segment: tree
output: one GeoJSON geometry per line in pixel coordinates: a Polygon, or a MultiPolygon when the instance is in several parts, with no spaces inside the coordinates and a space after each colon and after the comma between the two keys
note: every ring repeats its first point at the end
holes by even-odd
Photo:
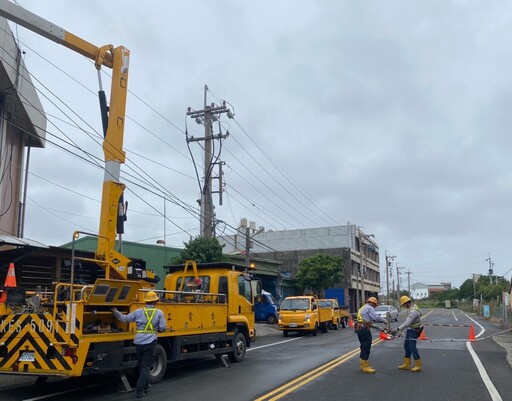
{"type": "Polygon", "coordinates": [[[319,253],[303,260],[299,263],[296,278],[298,287],[302,290],[309,289],[318,294],[323,294],[324,290],[333,286],[342,281],[343,277],[343,273],[342,269],[343,263],[343,258],[319,253]]]}
{"type": "Polygon", "coordinates": [[[223,261],[229,260],[229,258],[222,253],[222,247],[216,238],[212,238],[196,237],[184,243],[184,247],[179,256],[172,259],[170,264],[179,264],[183,263],[187,260],[194,260],[198,263],[203,263],[223,261]]]}

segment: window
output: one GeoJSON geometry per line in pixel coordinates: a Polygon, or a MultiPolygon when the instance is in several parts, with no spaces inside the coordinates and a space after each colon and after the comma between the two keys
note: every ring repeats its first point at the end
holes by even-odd
{"type": "Polygon", "coordinates": [[[250,302],[252,302],[252,297],[251,282],[245,279],[245,277],[241,275],[238,276],[238,281],[239,295],[243,296],[245,298],[250,302]]]}

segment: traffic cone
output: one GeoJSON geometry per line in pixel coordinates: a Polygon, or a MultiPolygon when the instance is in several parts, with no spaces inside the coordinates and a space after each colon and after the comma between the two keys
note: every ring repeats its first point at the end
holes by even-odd
{"type": "Polygon", "coordinates": [[[349,320],[349,327],[352,328],[354,327],[353,320],[352,318],[347,319],[349,320]]]}
{"type": "Polygon", "coordinates": [[[10,263],[8,271],[4,285],[4,288],[0,297],[0,303],[5,303],[7,300],[7,292],[6,287],[15,287],[17,286],[16,281],[14,263],[10,263]]]}
{"type": "Polygon", "coordinates": [[[420,337],[419,335],[418,340],[428,340],[428,338],[427,338],[425,333],[425,329],[424,328],[421,332],[420,337]]]}
{"type": "Polygon", "coordinates": [[[391,339],[389,335],[389,334],[384,333],[384,331],[380,331],[379,339],[380,338],[382,340],[389,340],[391,339]]]}
{"type": "Polygon", "coordinates": [[[473,325],[470,325],[469,331],[469,335],[468,340],[469,341],[473,342],[477,340],[476,339],[473,325]]]}

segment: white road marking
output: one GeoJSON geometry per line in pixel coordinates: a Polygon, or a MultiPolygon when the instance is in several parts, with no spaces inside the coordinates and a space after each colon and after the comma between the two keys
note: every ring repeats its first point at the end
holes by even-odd
{"type": "MultiPolygon", "coordinates": [[[[503,401],[501,396],[492,382],[489,376],[475,351],[473,349],[472,345],[470,341],[466,342],[466,346],[469,352],[472,357],[474,362],[485,385],[493,401],[503,401]]],[[[481,331],[474,337],[478,338],[485,333],[485,328],[469,316],[465,314],[467,317],[480,327],[481,331]]]]}
{"type": "Polygon", "coordinates": [[[457,317],[456,317],[453,309],[452,308],[452,313],[455,320],[458,321],[457,317]]]}
{"type": "Polygon", "coordinates": [[[246,352],[247,352],[259,349],[273,346],[278,345],[289,342],[301,339],[302,337],[295,337],[297,338],[293,338],[286,340],[280,341],[278,342],[260,346],[256,347],[252,347],[247,349],[246,352]]]}

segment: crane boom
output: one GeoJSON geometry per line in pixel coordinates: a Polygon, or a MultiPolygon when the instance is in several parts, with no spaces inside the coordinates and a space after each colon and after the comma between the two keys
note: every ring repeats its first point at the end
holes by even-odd
{"type": "MultiPolygon", "coordinates": [[[[104,136],[103,147],[105,164],[98,243],[95,258],[105,263],[99,263],[106,271],[106,278],[126,279],[131,261],[126,257],[115,250],[116,229],[120,207],[125,186],[120,181],[120,165],[125,162],[125,153],[123,149],[123,142],[130,52],[123,45],[115,48],[111,45],[98,47],[29,11],[24,9],[8,0],[0,0],[0,15],[46,38],[64,46],[95,61],[96,68],[100,70],[102,65],[112,69],[111,95],[108,110],[106,104],[102,105],[102,115],[109,115],[104,123],[104,136]]],[[[100,87],[100,106],[105,95],[100,87]]]]}

